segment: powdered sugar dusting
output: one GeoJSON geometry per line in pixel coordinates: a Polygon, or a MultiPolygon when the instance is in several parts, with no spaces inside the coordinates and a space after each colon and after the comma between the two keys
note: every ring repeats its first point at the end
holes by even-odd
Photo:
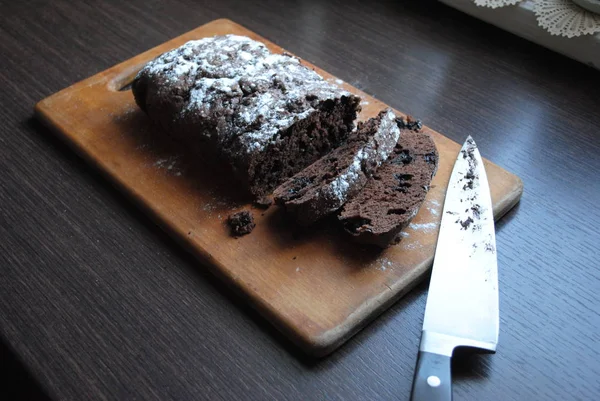
{"type": "Polygon", "coordinates": [[[431,206],[428,209],[432,215],[437,216],[439,215],[440,211],[440,204],[436,199],[432,199],[428,202],[431,206]]]}
{"type": "Polygon", "coordinates": [[[172,174],[176,176],[181,176],[182,172],[178,165],[179,156],[172,156],[167,158],[157,160],[154,164],[154,166],[160,168],[158,169],[163,169],[172,174]]]}
{"type": "Polygon", "coordinates": [[[393,262],[386,258],[381,258],[383,259],[378,259],[377,262],[378,264],[376,268],[381,271],[385,271],[389,268],[393,268],[393,262]]]}
{"type": "Polygon", "coordinates": [[[138,73],[138,78],[142,76],[163,78],[175,97],[186,99],[180,107],[178,118],[187,118],[190,113],[201,118],[214,114],[213,110],[224,110],[223,123],[217,124],[216,141],[225,145],[239,148],[241,152],[253,152],[261,149],[277,138],[279,132],[288,128],[298,120],[305,118],[315,111],[319,101],[350,95],[349,93],[327,82],[315,72],[301,64],[298,59],[289,55],[271,54],[264,44],[243,36],[227,35],[191,41],[176,49],[166,53],[149,63],[138,73]]]}
{"type": "Polygon", "coordinates": [[[436,229],[437,225],[439,224],[435,222],[432,222],[428,223],[422,223],[418,224],[412,223],[409,226],[411,229],[416,230],[430,231],[436,229]]]}
{"type": "Polygon", "coordinates": [[[364,173],[370,174],[374,172],[373,169],[379,167],[388,157],[394,148],[399,137],[400,131],[395,122],[395,115],[391,110],[387,110],[383,115],[379,127],[375,133],[355,155],[352,162],[345,172],[341,174],[329,184],[329,187],[324,188],[325,193],[332,193],[339,202],[340,207],[347,201],[348,192],[349,188],[359,180],[364,173]],[[364,165],[366,161],[371,161],[374,163],[370,166],[364,165]]]}
{"type": "Polygon", "coordinates": [[[361,170],[362,162],[365,158],[365,152],[361,148],[354,157],[352,164],[347,168],[345,172],[337,177],[329,184],[329,188],[325,188],[325,192],[330,192],[341,202],[340,206],[346,201],[348,190],[352,184],[359,180],[361,170]]]}
{"type": "Polygon", "coordinates": [[[380,125],[377,132],[373,137],[373,140],[369,141],[366,147],[366,153],[376,153],[374,157],[377,168],[387,159],[394,148],[400,136],[400,131],[396,123],[396,116],[389,108],[382,117],[380,125]]]}
{"type": "Polygon", "coordinates": [[[400,244],[401,247],[406,250],[410,250],[419,249],[423,247],[421,243],[417,241],[411,242],[403,242],[404,241],[400,242],[400,244]]]}

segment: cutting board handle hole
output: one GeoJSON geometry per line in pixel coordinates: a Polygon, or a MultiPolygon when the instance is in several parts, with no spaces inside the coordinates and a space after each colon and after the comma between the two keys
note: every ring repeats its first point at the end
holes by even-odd
{"type": "Polygon", "coordinates": [[[132,85],[133,81],[133,80],[129,82],[125,84],[125,85],[118,89],[119,91],[124,92],[122,91],[127,91],[131,90],[132,85]]]}
{"type": "Polygon", "coordinates": [[[122,71],[111,80],[110,80],[108,85],[109,89],[113,91],[124,92],[130,91],[134,80],[138,73],[145,63],[141,63],[143,64],[136,65],[123,71],[122,71]]]}

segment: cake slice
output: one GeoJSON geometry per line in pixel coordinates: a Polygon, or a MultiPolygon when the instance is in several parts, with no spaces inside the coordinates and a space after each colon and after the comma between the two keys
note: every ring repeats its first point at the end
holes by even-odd
{"type": "Polygon", "coordinates": [[[289,54],[272,54],[264,44],[243,36],[223,35],[192,41],[162,55],[147,64],[138,74],[132,84],[132,90],[138,106],[169,135],[204,158],[220,159],[230,166],[244,188],[258,199],[268,194],[279,184],[343,143],[353,129],[360,102],[359,98],[326,81],[314,71],[289,54]]]}
{"type": "Polygon", "coordinates": [[[377,245],[384,248],[400,240],[399,234],[410,222],[417,213],[427,194],[432,178],[437,170],[438,160],[438,155],[436,147],[431,137],[427,134],[403,129],[398,142],[391,156],[377,171],[364,187],[361,193],[345,204],[338,218],[345,230],[359,242],[377,245]]]}
{"type": "Polygon", "coordinates": [[[300,225],[308,225],[329,214],[336,211],[348,200],[353,198],[363,188],[368,179],[389,156],[398,140],[400,131],[396,123],[396,117],[391,110],[383,110],[378,116],[358,125],[357,130],[351,134],[346,143],[295,175],[275,190],[274,197],[276,203],[284,206],[300,225]]]}

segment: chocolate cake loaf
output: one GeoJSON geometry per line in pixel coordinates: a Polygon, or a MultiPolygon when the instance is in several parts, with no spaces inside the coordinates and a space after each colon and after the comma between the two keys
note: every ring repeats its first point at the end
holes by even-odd
{"type": "Polygon", "coordinates": [[[286,54],[273,54],[261,43],[242,36],[226,35],[191,41],[176,49],[168,52],[150,62],[140,71],[131,86],[137,104],[170,135],[206,157],[214,155],[231,166],[235,174],[255,198],[262,197],[282,182],[340,145],[353,129],[360,102],[359,98],[327,82],[312,70],[302,65],[298,59],[286,54]]]}
{"type": "Polygon", "coordinates": [[[399,235],[402,229],[406,227],[417,213],[427,194],[431,180],[437,170],[438,160],[438,152],[432,139],[428,134],[407,130],[402,130],[399,141],[389,159],[384,163],[367,183],[360,194],[344,205],[341,213],[338,217],[346,231],[352,235],[359,242],[372,244],[385,247],[400,240],[399,235]]]}
{"type": "Polygon", "coordinates": [[[368,179],[389,156],[397,142],[401,132],[396,123],[396,117],[391,110],[381,111],[378,116],[358,125],[357,130],[350,135],[346,143],[295,175],[275,190],[274,197],[276,203],[285,206],[286,210],[293,215],[298,223],[302,225],[308,225],[325,216],[339,209],[347,200],[351,199],[363,188],[368,179]]]}

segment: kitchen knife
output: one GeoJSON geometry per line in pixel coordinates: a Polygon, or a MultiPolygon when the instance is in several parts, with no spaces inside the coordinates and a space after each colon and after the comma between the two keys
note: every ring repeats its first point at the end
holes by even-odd
{"type": "Polygon", "coordinates": [[[456,347],[469,347],[495,353],[498,338],[499,322],[499,304],[494,219],[488,181],[480,154],[473,139],[469,136],[459,153],[450,178],[445,200],[426,305],[423,327],[412,390],[412,401],[448,401],[452,399],[451,378],[451,358],[456,347]]]}

